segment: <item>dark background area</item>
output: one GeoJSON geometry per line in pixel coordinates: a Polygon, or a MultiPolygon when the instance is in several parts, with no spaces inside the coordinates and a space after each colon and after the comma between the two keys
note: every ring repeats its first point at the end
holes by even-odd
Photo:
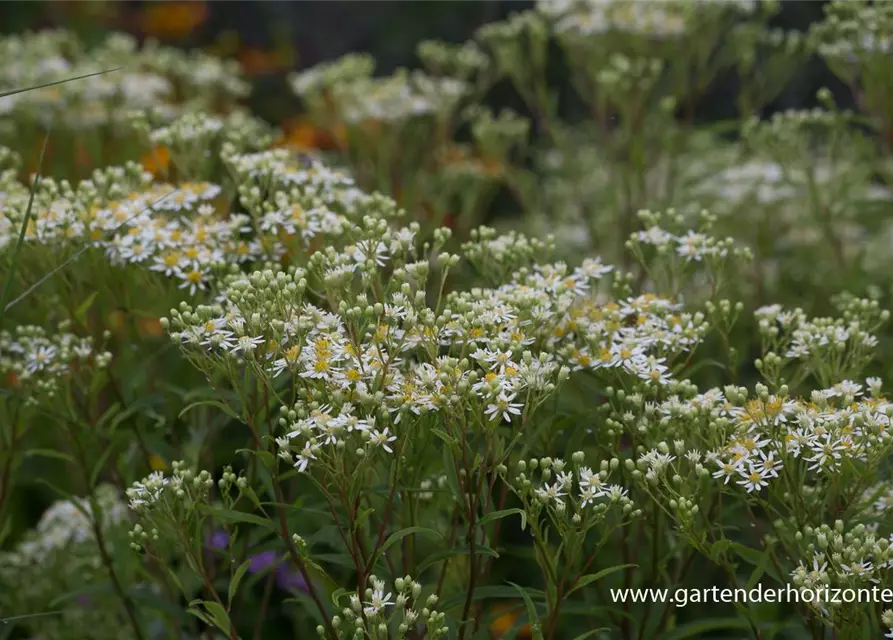
{"type": "MultiPolygon", "coordinates": [[[[420,41],[433,38],[457,43],[469,39],[480,26],[532,7],[534,2],[494,0],[389,0],[225,1],[113,2],[99,1],[0,2],[0,32],[13,33],[56,27],[72,28],[89,42],[99,41],[108,30],[122,30],[141,38],[152,36],[169,45],[201,49],[240,60],[256,86],[249,105],[256,114],[277,124],[296,113],[300,106],[283,82],[286,74],[350,52],[369,52],[378,60],[378,73],[386,73],[399,66],[417,67],[415,48],[420,41]]],[[[820,60],[813,59],[794,76],[788,86],[767,110],[814,107],[816,92],[820,87],[829,86],[843,105],[851,102],[850,96],[820,60]]],[[[733,116],[736,81],[732,73],[720,78],[698,107],[697,120],[710,121],[733,116]]],[[[786,0],[770,25],[788,30],[806,31],[812,23],[822,18],[824,2],[786,0]]],[[[509,87],[500,85],[491,97],[496,106],[518,104],[509,87]]],[[[566,85],[560,56],[552,57],[555,82],[566,85]]]]}

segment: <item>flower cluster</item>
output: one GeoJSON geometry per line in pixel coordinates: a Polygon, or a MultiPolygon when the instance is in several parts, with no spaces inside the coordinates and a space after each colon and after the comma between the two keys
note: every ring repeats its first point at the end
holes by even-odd
{"type": "MultiPolygon", "coordinates": [[[[356,593],[349,595],[349,605],[344,607],[339,615],[333,616],[332,625],[338,639],[373,637],[389,637],[389,630],[396,623],[396,640],[403,640],[413,630],[435,640],[447,634],[448,628],[445,622],[445,614],[434,609],[439,599],[435,593],[424,596],[422,585],[408,576],[395,578],[392,591],[388,588],[386,582],[374,576],[369,576],[369,585],[362,597],[356,593]]],[[[319,626],[320,635],[325,634],[325,627],[319,626]]]]}
{"type": "Polygon", "coordinates": [[[582,36],[599,35],[614,32],[661,40],[683,37],[690,28],[691,18],[695,17],[697,11],[716,9],[739,12],[749,14],[754,12],[757,4],[754,0],[741,0],[729,2],[671,0],[657,3],[643,3],[627,0],[561,0],[560,2],[542,1],[537,4],[538,11],[553,20],[555,33],[582,36]]]}
{"type": "Polygon", "coordinates": [[[108,640],[118,637],[120,626],[116,599],[94,588],[108,579],[97,540],[97,529],[101,533],[106,554],[125,546],[127,510],[116,488],[110,485],[99,485],[91,499],[76,497],[55,502],[44,512],[36,527],[25,535],[24,539],[9,550],[0,553],[0,606],[5,613],[41,611],[46,603],[64,593],[81,594],[60,603],[54,615],[36,616],[26,622],[26,627],[36,634],[66,640],[82,637],[83,629],[90,628],[91,637],[108,640]]]}
{"type": "Polygon", "coordinates": [[[207,470],[196,473],[189,468],[181,461],[175,461],[172,465],[172,474],[167,476],[161,471],[156,471],[140,481],[134,483],[126,492],[130,509],[142,515],[146,515],[154,510],[174,509],[178,503],[191,504],[203,500],[214,485],[213,479],[207,470]]]}
{"type": "Polygon", "coordinates": [[[526,461],[520,460],[517,464],[518,476],[512,480],[513,489],[524,503],[531,518],[535,518],[543,508],[561,519],[569,519],[575,525],[587,524],[604,519],[609,508],[617,507],[625,517],[637,517],[642,511],[635,511],[633,502],[628,498],[628,490],[619,485],[607,482],[611,474],[620,464],[619,458],[602,462],[598,472],[582,464],[583,452],[577,452],[572,457],[573,462],[570,466],[563,459],[543,458],[526,461]]]}
{"type": "Polygon", "coordinates": [[[72,33],[60,30],[22,36],[12,35],[0,39],[0,55],[9,62],[0,73],[0,84],[6,87],[25,88],[92,74],[75,82],[66,82],[0,99],[0,112],[10,117],[10,122],[23,119],[43,124],[63,122],[66,127],[82,130],[110,124],[122,124],[133,110],[150,111],[158,116],[170,118],[185,110],[232,104],[249,93],[249,86],[241,78],[238,66],[200,52],[185,52],[150,42],[140,48],[133,37],[120,33],[111,34],[97,47],[89,48],[72,33]]]}
{"type": "MultiPolygon", "coordinates": [[[[845,521],[837,520],[832,525],[824,524],[817,527],[806,527],[797,533],[802,561],[790,574],[792,583],[799,589],[813,591],[838,588],[863,589],[889,584],[890,570],[893,566],[893,538],[879,537],[863,524],[847,527],[845,521]]],[[[814,598],[809,604],[824,620],[832,623],[845,617],[853,605],[839,600],[834,602],[822,601],[814,598]]],[[[885,626],[893,626],[888,623],[889,616],[884,614],[885,626]]]]}
{"type": "Polygon", "coordinates": [[[26,403],[36,403],[40,395],[54,396],[61,380],[78,375],[81,370],[101,369],[107,366],[112,357],[111,353],[97,350],[89,337],[79,337],[69,331],[70,323],[61,323],[58,333],[49,334],[39,326],[19,325],[12,333],[5,331],[0,332],[0,373],[7,386],[26,389],[26,403]]]}

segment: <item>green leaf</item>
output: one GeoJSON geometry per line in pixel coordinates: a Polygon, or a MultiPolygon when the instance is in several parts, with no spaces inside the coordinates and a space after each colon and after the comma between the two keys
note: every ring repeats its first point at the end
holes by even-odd
{"type": "Polygon", "coordinates": [[[85,325],[86,316],[93,304],[98,294],[98,290],[90,294],[86,299],[75,311],[74,316],[81,325],[85,325]]]}
{"type": "Polygon", "coordinates": [[[95,486],[98,478],[110,456],[114,449],[114,442],[105,449],[96,462],[90,476],[90,486],[91,488],[95,486]]]}
{"type": "Polygon", "coordinates": [[[185,596],[186,592],[181,581],[175,571],[171,568],[167,566],[166,570],[169,576],[182,594],[185,596]]]}
{"type": "MultiPolygon", "coordinates": [[[[516,599],[518,594],[515,588],[507,586],[497,585],[492,586],[484,586],[476,588],[472,597],[472,601],[492,599],[516,599]]],[[[444,611],[448,611],[462,605],[465,600],[465,593],[460,593],[441,602],[439,610],[444,611]]],[[[527,592],[538,601],[545,602],[546,597],[544,592],[536,589],[529,588],[527,592]]],[[[586,605],[591,609],[591,605],[586,605]]]]}
{"type": "Polygon", "coordinates": [[[39,448],[35,449],[30,449],[24,452],[24,456],[27,457],[35,456],[58,459],[68,462],[72,464],[76,464],[74,458],[68,454],[50,449],[44,449],[39,448]]]}
{"type": "Polygon", "coordinates": [[[373,508],[366,508],[358,513],[354,522],[354,530],[359,530],[369,518],[376,510],[373,508]]]}
{"type": "Polygon", "coordinates": [[[606,568],[593,574],[588,574],[579,579],[577,583],[572,589],[567,592],[568,595],[611,574],[628,568],[635,568],[639,565],[633,564],[623,564],[606,568]]]}
{"type": "MultiPolygon", "coordinates": [[[[420,563],[417,568],[417,572],[421,574],[428,568],[439,562],[443,561],[455,556],[468,556],[468,549],[453,549],[439,552],[427,556],[424,562],[420,563]]],[[[499,555],[494,549],[478,544],[475,547],[475,554],[496,558],[499,558],[499,555]]]]}
{"type": "Polygon", "coordinates": [[[230,582],[228,589],[228,596],[227,607],[231,608],[233,599],[237,592],[239,585],[251,562],[250,559],[244,561],[236,570],[230,582]]]}
{"type": "Polygon", "coordinates": [[[450,448],[444,446],[442,453],[443,462],[445,474],[447,478],[447,483],[453,494],[457,496],[462,495],[459,486],[458,479],[456,473],[456,468],[452,456],[450,448]]]}
{"type": "Polygon", "coordinates": [[[226,611],[221,604],[211,601],[195,600],[190,603],[188,611],[205,622],[211,624],[227,634],[228,637],[232,636],[232,624],[226,611]],[[204,607],[207,611],[207,613],[198,608],[199,605],[204,607]]]}
{"type": "Polygon", "coordinates": [[[71,500],[73,495],[65,491],[49,481],[44,478],[37,478],[34,483],[45,485],[64,500],[71,500]]]}
{"type": "Polygon", "coordinates": [[[244,488],[240,488],[240,495],[246,495],[255,507],[263,512],[263,508],[258,496],[256,494],[254,490],[247,484],[244,488]]]}
{"type": "Polygon", "coordinates": [[[350,592],[345,588],[339,588],[331,594],[331,600],[333,604],[336,608],[340,608],[340,599],[350,592]]]}
{"type": "Polygon", "coordinates": [[[99,430],[103,428],[107,422],[112,421],[113,425],[110,427],[110,431],[115,431],[115,426],[114,422],[115,418],[121,414],[122,405],[118,402],[111,404],[96,423],[96,430],[99,430]]]}
{"type": "Polygon", "coordinates": [[[521,529],[524,530],[526,523],[526,513],[523,509],[517,508],[512,508],[488,513],[478,521],[478,525],[483,526],[491,522],[516,514],[520,515],[522,524],[521,529]]]}
{"type": "Polygon", "coordinates": [[[574,640],[584,640],[590,637],[595,634],[609,631],[609,628],[598,628],[583,633],[575,637],[574,640]]]}
{"type": "Polygon", "coordinates": [[[188,411],[198,406],[205,405],[210,405],[218,408],[231,417],[237,420],[241,421],[241,419],[233,410],[233,409],[224,403],[216,400],[201,400],[190,404],[186,407],[178,414],[178,418],[182,418],[188,411]]]}
{"type": "Polygon", "coordinates": [[[18,615],[4,618],[0,618],[0,624],[6,625],[10,623],[28,619],[57,615],[64,613],[61,609],[56,611],[52,611],[40,613],[26,614],[18,615]]]}
{"type": "Polygon", "coordinates": [[[710,550],[710,555],[712,559],[716,559],[722,556],[732,545],[731,541],[726,538],[721,538],[713,543],[710,550]]]}
{"type": "Polygon", "coordinates": [[[695,620],[673,629],[660,636],[662,640],[682,640],[695,637],[710,632],[718,630],[745,629],[750,629],[750,624],[746,618],[740,617],[730,618],[719,618],[695,620]]]}
{"type": "MultiPolygon", "coordinates": [[[[757,568],[762,567],[762,571],[778,583],[784,584],[786,580],[782,580],[778,573],[769,556],[771,549],[767,549],[764,553],[736,542],[731,542],[730,547],[737,555],[749,564],[757,568]]],[[[752,574],[751,579],[754,579],[752,574]]]]}
{"type": "Polygon", "coordinates": [[[12,518],[5,518],[3,523],[0,527],[0,548],[4,548],[4,544],[6,540],[10,535],[12,530],[12,518]]]}
{"type": "Polygon", "coordinates": [[[264,465],[266,469],[271,470],[276,463],[276,457],[269,451],[258,449],[251,449],[243,448],[236,450],[236,453],[246,453],[259,458],[264,465]]]}
{"type": "Polygon", "coordinates": [[[205,505],[201,509],[202,513],[215,518],[222,522],[254,524],[271,530],[275,530],[275,524],[269,519],[244,512],[213,507],[205,505]]]}
{"type": "Polygon", "coordinates": [[[391,534],[373,556],[370,566],[374,567],[379,557],[383,554],[390,548],[408,535],[417,534],[421,534],[442,540],[443,536],[433,529],[417,526],[411,526],[391,534]]]}
{"type": "Polygon", "coordinates": [[[456,439],[448,434],[444,430],[433,428],[429,430],[437,437],[449,446],[454,448],[458,443],[456,439]]]}
{"type": "Polygon", "coordinates": [[[515,583],[509,582],[520,594],[524,601],[527,610],[528,618],[531,628],[532,640],[544,640],[543,635],[539,621],[539,616],[537,612],[536,607],[529,593],[522,587],[515,583]]]}

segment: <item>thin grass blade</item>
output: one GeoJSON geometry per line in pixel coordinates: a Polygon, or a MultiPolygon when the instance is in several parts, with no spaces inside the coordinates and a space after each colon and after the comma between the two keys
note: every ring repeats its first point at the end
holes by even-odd
{"type": "Polygon", "coordinates": [[[33,86],[11,90],[0,93],[0,98],[3,98],[21,93],[57,85],[73,81],[113,72],[121,69],[124,67],[118,67],[110,69],[82,75],[33,86]]]}
{"type": "MultiPolygon", "coordinates": [[[[34,284],[16,298],[8,303],[5,307],[2,307],[4,314],[17,304],[27,297],[44,283],[72,262],[76,260],[92,246],[87,244],[61,264],[42,277],[34,284]]],[[[161,202],[180,190],[174,189],[135,213],[113,229],[113,234],[119,230],[133,219],[146,211],[151,210],[161,202]]]]}
{"type": "MultiPolygon", "coordinates": [[[[23,245],[28,226],[30,222],[35,194],[40,184],[43,160],[50,135],[50,128],[46,133],[39,157],[36,175],[31,187],[29,198],[25,214],[17,239],[16,243],[11,252],[9,266],[0,295],[0,308],[6,310],[6,303],[12,283],[18,260],[18,255],[23,245]]],[[[2,324],[2,318],[0,318],[0,324],[2,324]]]]}

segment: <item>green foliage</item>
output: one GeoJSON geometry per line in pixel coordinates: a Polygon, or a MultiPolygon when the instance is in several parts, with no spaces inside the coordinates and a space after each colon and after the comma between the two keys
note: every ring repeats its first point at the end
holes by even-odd
{"type": "Polygon", "coordinates": [[[312,123],[334,140],[326,154],[272,145],[273,130],[235,107],[246,86],[233,68],[217,60],[114,37],[90,50],[64,32],[0,39],[11,64],[0,77],[36,87],[0,99],[0,247],[0,631],[49,639],[163,638],[511,638],[878,637],[893,629],[893,613],[875,593],[893,578],[890,403],[881,376],[889,370],[890,108],[889,11],[883,4],[829,3],[826,20],[808,35],[767,30],[775,4],[681,2],[548,4],[481,29],[471,43],[421,43],[422,69],[375,77],[372,58],[354,54],[292,78],[312,123]],[[821,110],[756,117],[812,52],[824,56],[863,99],[860,114],[839,110],[824,90],[821,110]],[[692,111],[718,73],[735,68],[743,83],[736,122],[699,128],[692,111]],[[549,58],[558,51],[568,60],[586,121],[561,122],[561,96],[549,85],[549,58]],[[513,83],[529,114],[489,112],[480,102],[503,79],[513,83]],[[827,589],[875,591],[871,600],[812,603],[803,595],[827,589]],[[54,128],[31,178],[21,164],[51,119],[54,128]],[[716,595],[759,589],[787,590],[777,602],[716,595]],[[505,207],[510,230],[480,224],[505,207]],[[71,156],[93,149],[102,169],[71,156]]]}

